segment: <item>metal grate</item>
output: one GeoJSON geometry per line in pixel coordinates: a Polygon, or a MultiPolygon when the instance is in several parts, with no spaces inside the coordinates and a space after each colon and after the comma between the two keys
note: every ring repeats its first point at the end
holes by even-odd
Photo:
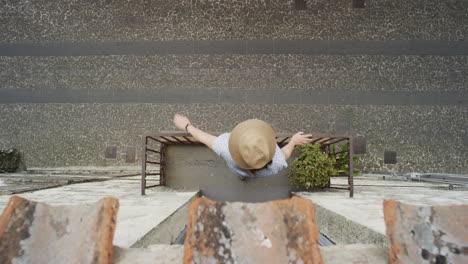
{"type": "MultiPolygon", "coordinates": [[[[165,155],[167,146],[172,145],[204,145],[187,133],[157,133],[153,134],[143,134],[142,161],[141,184],[141,194],[145,196],[145,190],[153,187],[165,185],[166,167],[165,155]],[[147,185],[149,179],[156,182],[155,184],[147,185]],[[159,165],[158,169],[151,166],[159,165]]],[[[336,163],[341,164],[343,159],[347,159],[349,171],[347,174],[333,175],[329,175],[332,177],[348,177],[348,186],[345,187],[332,185],[329,181],[329,188],[348,190],[350,197],[353,197],[353,162],[351,157],[353,156],[353,136],[347,135],[313,134],[311,143],[320,144],[322,150],[330,154],[331,146],[337,143],[348,146],[347,151],[339,152],[335,154],[346,153],[344,157],[337,158],[336,163]]],[[[275,137],[280,148],[288,144],[293,134],[280,133],[275,137]]],[[[221,133],[212,133],[213,135],[217,136],[221,133]]]]}

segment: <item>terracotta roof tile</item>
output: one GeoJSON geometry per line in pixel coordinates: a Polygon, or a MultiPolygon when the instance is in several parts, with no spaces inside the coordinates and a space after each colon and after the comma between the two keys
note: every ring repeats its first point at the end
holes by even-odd
{"type": "Polygon", "coordinates": [[[113,257],[113,240],[119,203],[115,198],[104,198],[93,204],[58,206],[50,206],[46,204],[32,201],[16,196],[12,196],[9,201],[0,219],[0,263],[10,263],[14,260],[23,263],[112,263],[113,257]]]}
{"type": "Polygon", "coordinates": [[[389,249],[389,255],[390,263],[468,263],[468,205],[425,206],[408,205],[394,200],[384,200],[384,215],[387,231],[387,238],[389,249]]]}
{"type": "Polygon", "coordinates": [[[314,215],[314,207],[310,200],[297,197],[285,200],[278,200],[264,203],[216,202],[203,197],[194,201],[190,206],[187,236],[185,242],[184,263],[316,263],[322,263],[318,243],[319,235],[314,215]]]}

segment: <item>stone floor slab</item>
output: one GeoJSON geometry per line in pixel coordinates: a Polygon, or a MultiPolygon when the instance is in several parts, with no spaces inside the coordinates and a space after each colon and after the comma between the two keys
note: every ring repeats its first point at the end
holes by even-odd
{"type": "Polygon", "coordinates": [[[31,201],[18,196],[12,196],[9,201],[0,219],[0,263],[113,263],[113,240],[119,203],[118,199],[110,197],[104,198],[92,204],[86,204],[67,206],[51,206],[45,203],[31,201]]]}
{"type": "Polygon", "coordinates": [[[394,264],[417,263],[468,263],[468,204],[462,205],[426,206],[420,206],[407,204],[394,200],[385,200],[383,204],[389,250],[389,255],[390,263],[394,264]]]}
{"type": "Polygon", "coordinates": [[[278,200],[264,203],[216,202],[204,197],[194,201],[190,207],[187,237],[185,241],[184,263],[323,263],[318,246],[319,235],[315,220],[313,204],[309,200],[297,197],[285,200],[278,200]]]}

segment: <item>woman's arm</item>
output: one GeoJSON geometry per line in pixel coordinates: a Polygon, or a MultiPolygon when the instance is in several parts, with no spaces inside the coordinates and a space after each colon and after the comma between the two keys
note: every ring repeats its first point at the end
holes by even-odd
{"type": "Polygon", "coordinates": [[[281,149],[284,155],[286,160],[288,160],[290,157],[296,145],[303,145],[312,141],[312,138],[311,140],[312,135],[310,134],[306,134],[305,136],[303,132],[298,132],[292,137],[289,143],[282,148],[281,149]]]}
{"type": "Polygon", "coordinates": [[[173,121],[175,126],[180,129],[185,131],[185,130],[187,126],[187,132],[189,132],[194,138],[207,146],[211,149],[213,149],[213,143],[216,138],[216,137],[201,130],[192,125],[189,119],[185,116],[179,114],[175,114],[174,119],[173,121]]]}

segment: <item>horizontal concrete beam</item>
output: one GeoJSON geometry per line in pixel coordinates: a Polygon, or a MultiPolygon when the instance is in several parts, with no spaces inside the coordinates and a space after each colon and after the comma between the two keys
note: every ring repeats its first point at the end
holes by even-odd
{"type": "Polygon", "coordinates": [[[0,44],[0,56],[83,56],[106,55],[153,55],[176,54],[292,54],[317,55],[327,54],[336,55],[438,55],[443,56],[468,55],[468,41],[419,40],[394,40],[376,41],[354,40],[172,40],[166,41],[100,42],[68,42],[30,43],[0,44]]]}
{"type": "Polygon", "coordinates": [[[208,89],[204,90],[185,89],[181,90],[168,89],[160,90],[115,90],[111,91],[87,90],[34,90],[12,89],[0,89],[0,104],[33,103],[139,103],[194,104],[200,103],[211,104],[314,104],[325,105],[329,104],[348,105],[456,105],[463,106],[468,105],[468,92],[401,92],[379,91],[339,91],[335,90],[327,91],[302,90],[282,91],[231,90],[208,89]]]}

